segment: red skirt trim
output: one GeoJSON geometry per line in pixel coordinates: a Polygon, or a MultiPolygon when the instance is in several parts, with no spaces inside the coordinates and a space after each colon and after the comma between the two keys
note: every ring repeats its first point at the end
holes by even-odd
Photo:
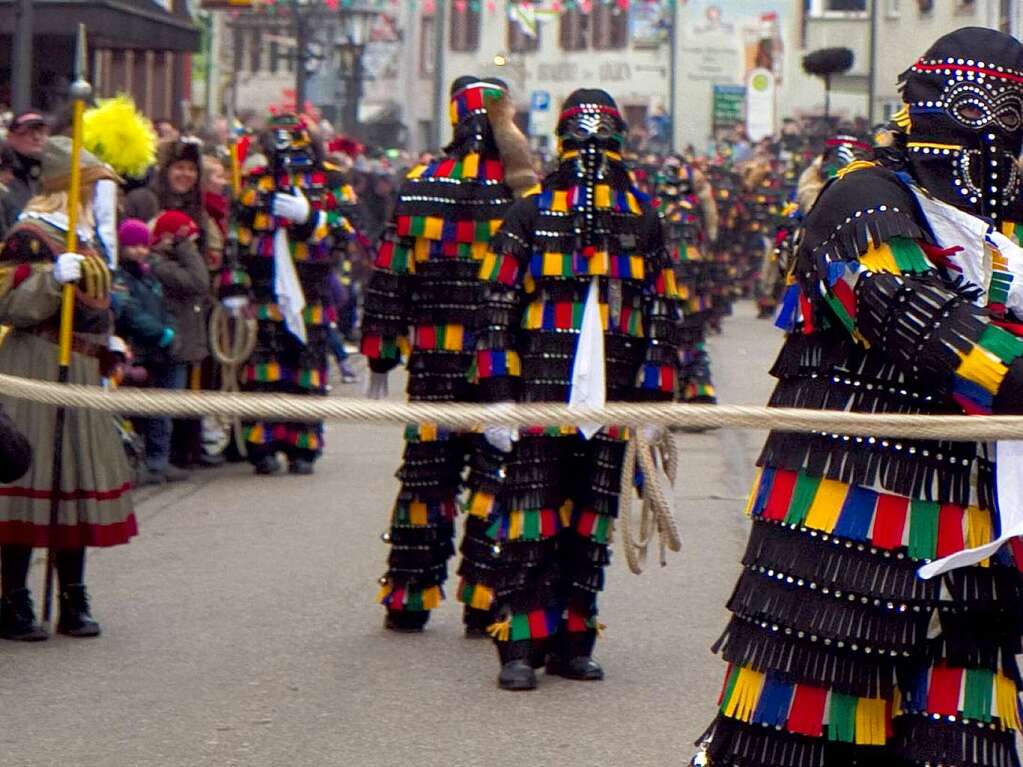
{"type": "MultiPolygon", "coordinates": [[[[61,491],[60,496],[60,501],[75,501],[86,500],[107,501],[118,500],[132,490],[131,482],[125,482],[121,487],[105,491],[95,490],[91,491],[87,490],[61,491]]],[[[13,486],[1,486],[0,491],[0,497],[10,497],[29,498],[35,500],[44,500],[48,501],[52,499],[52,490],[48,489],[44,490],[39,489],[13,486]]]]}
{"type": "MultiPolygon", "coordinates": [[[[139,533],[135,515],[131,514],[124,521],[103,525],[94,525],[86,523],[74,525],[58,525],[54,547],[60,549],[74,549],[88,547],[110,547],[126,543],[139,533]]],[[[17,521],[0,522],[0,543],[5,544],[43,548],[50,546],[49,526],[17,521]]]]}

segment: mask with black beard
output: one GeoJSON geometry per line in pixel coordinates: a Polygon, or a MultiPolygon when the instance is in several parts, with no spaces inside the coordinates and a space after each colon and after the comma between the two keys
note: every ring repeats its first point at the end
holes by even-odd
{"type": "Polygon", "coordinates": [[[267,130],[261,137],[262,150],[271,161],[276,173],[297,173],[308,172],[320,165],[321,158],[319,149],[303,119],[293,114],[282,114],[274,117],[270,122],[267,130]]]}
{"type": "Polygon", "coordinates": [[[964,28],[940,38],[921,59],[901,76],[905,109],[896,119],[907,132],[906,147],[908,165],[917,181],[937,198],[968,211],[998,221],[1023,221],[1018,161],[1023,143],[1023,46],[1013,37],[988,28],[964,28]]]}
{"type": "Polygon", "coordinates": [[[562,163],[571,162],[582,176],[590,177],[606,172],[608,165],[608,153],[618,160],[624,147],[627,128],[614,101],[606,92],[598,90],[578,90],[569,97],[564,106],[558,123],[559,153],[562,163]]]}

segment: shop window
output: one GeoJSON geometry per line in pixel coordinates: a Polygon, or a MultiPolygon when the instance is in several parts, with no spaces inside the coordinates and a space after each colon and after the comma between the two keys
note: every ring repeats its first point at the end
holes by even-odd
{"type": "Polygon", "coordinates": [[[629,30],[628,14],[622,10],[616,2],[609,3],[595,2],[592,10],[593,38],[593,48],[603,50],[622,49],[627,46],[629,30]]]}
{"type": "Polygon", "coordinates": [[[590,17],[577,7],[573,7],[562,12],[560,19],[560,47],[566,51],[577,51],[586,50],[588,46],[588,37],[590,17]]]}
{"type": "Polygon", "coordinates": [[[508,7],[507,30],[507,46],[509,51],[513,53],[523,53],[537,51],[540,47],[540,25],[534,11],[534,4],[528,0],[510,0],[508,7]]]}
{"type": "Polygon", "coordinates": [[[450,40],[450,50],[458,52],[468,52],[475,51],[479,48],[480,40],[480,26],[481,22],[479,4],[468,0],[454,0],[451,7],[450,40]]]}

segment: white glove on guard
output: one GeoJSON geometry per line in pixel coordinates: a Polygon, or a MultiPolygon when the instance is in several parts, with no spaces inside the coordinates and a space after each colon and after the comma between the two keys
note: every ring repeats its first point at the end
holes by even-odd
{"type": "Polygon", "coordinates": [[[294,224],[304,224],[309,220],[311,209],[310,203],[300,189],[296,188],[294,194],[278,192],[273,196],[272,209],[275,216],[287,219],[294,224]]]}
{"type": "Polygon", "coordinates": [[[54,266],[53,273],[56,282],[61,285],[77,281],[82,278],[82,264],[85,258],[81,254],[70,252],[65,252],[58,256],[54,266]]]}

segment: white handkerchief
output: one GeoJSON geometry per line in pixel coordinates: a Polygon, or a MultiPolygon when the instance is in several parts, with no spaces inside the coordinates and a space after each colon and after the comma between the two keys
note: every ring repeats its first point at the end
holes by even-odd
{"type": "MultiPolygon", "coordinates": [[[[602,408],[606,403],[604,332],[600,314],[598,277],[592,277],[583,314],[581,330],[574,358],[569,405],[573,407],[582,407],[596,409],[602,408]]],[[[600,430],[601,424],[586,423],[577,425],[582,434],[589,439],[600,430]]]]}
{"type": "Polygon", "coordinates": [[[958,552],[923,566],[917,571],[922,578],[929,578],[959,568],[974,565],[991,556],[1003,545],[1012,538],[1023,535],[1023,441],[999,441],[996,445],[996,502],[1000,534],[997,539],[986,545],[958,552]]]}
{"type": "Polygon", "coordinates": [[[290,251],[286,227],[280,226],[274,234],[274,289],[278,304],[288,330],[304,344],[308,341],[303,315],[306,304],[304,295],[290,251]]]}

